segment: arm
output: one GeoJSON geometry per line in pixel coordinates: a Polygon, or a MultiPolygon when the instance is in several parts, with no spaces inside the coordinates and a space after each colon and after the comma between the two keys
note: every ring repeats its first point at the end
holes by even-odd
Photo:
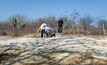
{"type": "Polygon", "coordinates": [[[63,27],[64,23],[62,20],[62,25],[63,27]]]}

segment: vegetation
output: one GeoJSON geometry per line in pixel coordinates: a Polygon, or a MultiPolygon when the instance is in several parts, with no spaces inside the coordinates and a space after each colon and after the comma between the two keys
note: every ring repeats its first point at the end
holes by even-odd
{"type": "MultiPolygon", "coordinates": [[[[70,16],[65,15],[63,18],[62,16],[62,18],[64,22],[64,29],[63,33],[66,34],[77,34],[81,35],[79,34],[88,35],[106,35],[107,29],[107,20],[102,18],[97,18],[97,19],[92,17],[89,15],[80,16],[80,14],[74,10],[74,12],[70,14],[70,16]]],[[[16,36],[33,33],[34,34],[37,30],[43,21],[44,22],[45,22],[51,26],[55,29],[56,32],[57,30],[57,24],[58,18],[54,17],[56,16],[51,16],[43,18],[40,18],[35,20],[31,20],[24,16],[20,15],[16,15],[16,16],[11,17],[8,21],[0,23],[0,35],[4,35],[5,32],[7,35],[16,35],[16,36]],[[18,22],[17,30],[16,28],[14,31],[13,27],[12,22],[14,17],[16,17],[16,18],[18,22]]]]}

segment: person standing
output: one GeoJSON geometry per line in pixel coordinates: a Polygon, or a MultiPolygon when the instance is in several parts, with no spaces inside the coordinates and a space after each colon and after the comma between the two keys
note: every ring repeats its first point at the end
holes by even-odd
{"type": "Polygon", "coordinates": [[[64,21],[63,23],[62,18],[60,18],[58,22],[58,33],[62,33],[63,29],[64,21]]]}

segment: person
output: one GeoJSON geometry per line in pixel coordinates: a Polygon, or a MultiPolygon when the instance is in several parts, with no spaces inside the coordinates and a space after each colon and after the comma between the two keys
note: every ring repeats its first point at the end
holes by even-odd
{"type": "Polygon", "coordinates": [[[41,32],[41,38],[42,38],[45,32],[44,27],[48,26],[47,25],[47,24],[43,22],[37,31],[36,35],[36,37],[38,33],[41,32]]]}
{"type": "Polygon", "coordinates": [[[14,17],[12,22],[14,30],[15,28],[16,30],[17,24],[17,22],[16,17],[14,17]]]}
{"type": "Polygon", "coordinates": [[[46,36],[47,37],[53,37],[54,36],[55,38],[55,34],[53,28],[49,26],[48,26],[44,27],[44,28],[46,36]]]}
{"type": "Polygon", "coordinates": [[[62,33],[62,31],[64,23],[62,20],[62,18],[60,18],[58,22],[58,33],[62,33]]]}

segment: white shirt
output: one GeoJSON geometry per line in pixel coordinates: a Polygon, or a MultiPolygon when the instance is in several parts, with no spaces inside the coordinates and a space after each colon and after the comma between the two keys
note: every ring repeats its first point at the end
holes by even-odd
{"type": "Polygon", "coordinates": [[[46,26],[45,28],[44,26],[44,28],[46,32],[53,31],[53,28],[51,27],[46,26]]]}

